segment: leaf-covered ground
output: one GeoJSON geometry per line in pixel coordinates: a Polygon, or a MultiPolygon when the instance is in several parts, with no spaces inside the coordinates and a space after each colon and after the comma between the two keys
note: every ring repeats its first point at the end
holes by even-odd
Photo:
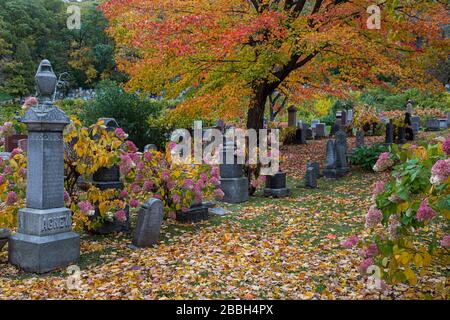
{"type": "Polygon", "coordinates": [[[21,272],[7,263],[7,254],[4,248],[0,255],[0,299],[46,299],[50,298],[89,299],[202,299],[206,298],[243,299],[395,299],[426,298],[445,299],[445,280],[448,275],[448,267],[437,260],[415,287],[400,284],[384,294],[368,290],[358,270],[359,259],[356,250],[348,250],[340,246],[340,242],[350,234],[363,234],[365,213],[370,203],[372,183],[381,176],[373,174],[354,171],[348,176],[336,181],[319,180],[319,188],[311,190],[300,187],[301,180],[289,178],[289,185],[292,189],[292,197],[281,199],[262,198],[259,194],[243,205],[223,205],[233,213],[223,217],[214,216],[207,222],[191,226],[165,221],[162,230],[162,243],[152,248],[134,250],[128,247],[132,239],[127,235],[100,237],[82,235],[82,255],[78,265],[81,269],[81,286],[79,290],[69,290],[67,286],[68,274],[63,270],[40,276],[21,272]]]}

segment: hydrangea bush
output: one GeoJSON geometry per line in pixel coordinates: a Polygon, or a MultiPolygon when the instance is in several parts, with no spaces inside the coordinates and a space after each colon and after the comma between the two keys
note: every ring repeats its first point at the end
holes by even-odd
{"type": "MultiPolygon", "coordinates": [[[[177,164],[172,161],[169,149],[166,153],[155,151],[140,153],[132,141],[126,140],[128,135],[120,128],[110,132],[101,121],[86,129],[77,118],[72,118],[71,124],[64,131],[65,153],[64,157],[65,173],[65,188],[64,197],[65,203],[73,212],[73,219],[76,229],[95,230],[105,223],[115,220],[123,221],[127,219],[125,210],[127,203],[133,210],[153,196],[162,200],[168,216],[174,218],[176,212],[186,212],[190,205],[201,202],[205,199],[220,198],[224,195],[219,187],[219,168],[206,165],[197,165],[177,164]],[[88,181],[90,175],[102,168],[110,168],[119,165],[122,180],[124,184],[123,190],[101,190],[87,182],[82,190],[76,182],[81,175],[88,181]]],[[[0,188],[1,194],[0,217],[0,227],[14,228],[16,221],[18,209],[25,206],[26,186],[26,155],[19,149],[15,149],[7,160],[0,159],[0,188]]]]}
{"type": "Polygon", "coordinates": [[[374,203],[369,209],[366,216],[366,225],[371,235],[371,241],[362,242],[354,236],[344,241],[342,245],[346,247],[351,247],[357,245],[361,247],[359,252],[361,258],[360,271],[366,275],[369,266],[376,265],[380,270],[381,279],[389,283],[408,282],[413,285],[418,281],[418,276],[426,274],[426,267],[430,265],[433,259],[448,259],[448,250],[450,242],[450,236],[448,232],[450,213],[450,169],[449,148],[450,142],[448,138],[444,142],[442,138],[433,144],[393,146],[392,153],[385,153],[381,154],[375,166],[377,171],[383,171],[394,166],[389,182],[378,181],[374,186],[373,199],[374,203]]]}

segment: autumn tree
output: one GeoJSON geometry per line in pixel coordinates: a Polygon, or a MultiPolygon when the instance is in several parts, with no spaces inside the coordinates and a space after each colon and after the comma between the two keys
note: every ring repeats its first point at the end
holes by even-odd
{"type": "Polygon", "coordinates": [[[446,59],[448,44],[442,37],[441,25],[449,21],[444,1],[351,0],[153,0],[108,0],[100,6],[110,23],[109,31],[117,43],[116,59],[121,69],[131,76],[128,88],[176,97],[190,88],[195,89],[175,111],[183,116],[200,113],[213,119],[219,117],[246,119],[247,128],[262,128],[267,99],[276,91],[288,92],[290,103],[317,93],[344,94],[350,87],[354,89],[383,85],[388,81],[400,89],[419,86],[436,90],[442,87],[426,70],[440,59],[446,59]],[[367,29],[367,21],[370,17],[367,8],[377,2],[381,12],[381,29],[367,29]],[[421,46],[416,45],[417,39],[421,39],[421,46]]]}

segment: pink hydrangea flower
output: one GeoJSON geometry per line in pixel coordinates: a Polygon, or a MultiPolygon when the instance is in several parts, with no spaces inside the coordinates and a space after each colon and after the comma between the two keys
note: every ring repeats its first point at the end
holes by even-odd
{"type": "Polygon", "coordinates": [[[170,151],[176,147],[177,143],[172,141],[168,143],[167,146],[168,150],[170,151]]]}
{"type": "Polygon", "coordinates": [[[448,234],[446,235],[444,235],[444,236],[440,242],[441,246],[447,248],[449,248],[450,246],[450,235],[448,234]]]}
{"type": "Polygon", "coordinates": [[[115,130],[115,134],[119,139],[124,140],[128,138],[128,134],[126,134],[124,130],[121,128],[116,128],[115,130]]]}
{"type": "Polygon", "coordinates": [[[185,207],[181,207],[181,211],[184,213],[188,212],[189,208],[185,207]]]}
{"type": "Polygon", "coordinates": [[[446,138],[446,139],[442,145],[442,150],[448,155],[450,155],[450,138],[446,138]]]}
{"type": "Polygon", "coordinates": [[[152,153],[147,151],[147,152],[144,153],[144,157],[145,161],[150,162],[152,159],[153,158],[152,153]]]}
{"type": "Polygon", "coordinates": [[[432,219],[436,214],[434,210],[428,205],[428,198],[425,198],[421,203],[417,212],[416,217],[417,220],[422,222],[428,220],[432,219]]]}
{"type": "Polygon", "coordinates": [[[171,189],[175,187],[175,182],[171,180],[170,179],[167,183],[167,188],[170,189],[171,189]]]}
{"type": "Polygon", "coordinates": [[[163,180],[166,181],[168,181],[170,177],[170,173],[168,171],[164,170],[165,171],[162,171],[161,175],[163,180]]]}
{"type": "Polygon", "coordinates": [[[385,171],[394,165],[394,162],[391,158],[390,160],[391,154],[388,152],[384,152],[380,154],[378,159],[373,168],[374,171],[379,172],[385,171]]]}
{"type": "Polygon", "coordinates": [[[359,269],[362,274],[366,274],[369,266],[373,265],[374,261],[372,257],[370,257],[365,259],[360,263],[359,269]]]}
{"type": "Polygon", "coordinates": [[[220,181],[217,177],[213,177],[210,179],[210,183],[215,186],[219,186],[220,185],[220,181]]]}
{"type": "Polygon", "coordinates": [[[449,159],[436,161],[431,170],[431,174],[430,182],[434,185],[438,185],[446,181],[448,178],[450,174],[450,157],[449,159]]]}
{"type": "Polygon", "coordinates": [[[23,107],[26,107],[27,108],[38,104],[39,103],[37,98],[32,96],[28,97],[27,97],[24,102],[23,107]]]}
{"type": "Polygon", "coordinates": [[[4,174],[0,175],[0,185],[4,183],[6,180],[4,175],[2,175],[4,174]]]}
{"type": "Polygon", "coordinates": [[[373,227],[381,223],[382,219],[383,216],[381,211],[378,209],[377,209],[375,205],[372,205],[369,209],[366,216],[366,226],[369,227],[373,227]]]}
{"type": "Polygon", "coordinates": [[[350,248],[356,245],[359,241],[359,237],[355,235],[349,237],[348,238],[341,242],[341,245],[346,248],[350,248]]]}
{"type": "Polygon", "coordinates": [[[69,206],[71,201],[71,199],[69,194],[65,189],[64,191],[64,201],[67,206],[69,206]]]}
{"type": "Polygon", "coordinates": [[[115,213],[116,220],[117,218],[118,220],[123,222],[127,220],[126,213],[124,210],[120,210],[115,213]]]}
{"type": "Polygon", "coordinates": [[[136,146],[132,141],[128,140],[125,142],[127,147],[128,151],[134,153],[138,151],[137,147],[136,146]]]}
{"type": "Polygon", "coordinates": [[[173,202],[177,204],[178,203],[182,200],[181,199],[180,195],[176,194],[172,195],[172,198],[173,202]]]}
{"type": "Polygon", "coordinates": [[[88,201],[80,201],[78,204],[78,206],[82,213],[86,215],[91,215],[94,210],[94,208],[90,202],[88,201]]]}
{"type": "Polygon", "coordinates": [[[143,186],[144,190],[148,192],[152,190],[153,186],[153,182],[148,180],[145,180],[143,186]]]}
{"type": "Polygon", "coordinates": [[[7,195],[6,202],[7,205],[12,205],[16,202],[18,201],[18,197],[16,193],[14,191],[10,191],[7,195]]]}
{"type": "Polygon", "coordinates": [[[139,206],[139,202],[138,200],[133,198],[133,199],[130,200],[130,206],[134,208],[138,207],[139,206]]]}
{"type": "Polygon", "coordinates": [[[379,251],[378,250],[378,245],[377,247],[376,243],[372,243],[367,247],[366,252],[366,256],[369,257],[373,257],[377,255],[379,251]]]}
{"type": "Polygon", "coordinates": [[[214,165],[211,169],[211,176],[214,177],[218,178],[219,176],[219,167],[215,166],[214,165]]]}
{"type": "Polygon", "coordinates": [[[385,190],[385,183],[382,181],[377,181],[374,185],[373,191],[373,195],[376,196],[384,192],[385,190]]]}
{"type": "Polygon", "coordinates": [[[176,213],[173,211],[172,211],[168,213],[168,217],[173,220],[177,219],[176,218],[176,213]]]}
{"type": "Polygon", "coordinates": [[[141,190],[141,186],[140,188],[139,184],[136,183],[132,185],[131,188],[132,192],[135,193],[139,193],[141,190]]]}
{"type": "Polygon", "coordinates": [[[23,153],[23,150],[19,148],[14,148],[16,149],[13,149],[10,155],[10,158],[13,158],[15,155],[23,153]]]}
{"type": "Polygon", "coordinates": [[[225,195],[223,191],[219,188],[215,189],[215,195],[218,199],[222,199],[225,195]]]}
{"type": "Polygon", "coordinates": [[[128,197],[128,195],[129,195],[127,190],[123,189],[120,194],[120,196],[124,198],[128,197]]]}
{"type": "Polygon", "coordinates": [[[191,179],[185,179],[183,183],[183,188],[186,189],[192,189],[193,185],[193,180],[191,179]]]}
{"type": "Polygon", "coordinates": [[[145,163],[141,161],[137,163],[137,166],[136,166],[138,170],[142,170],[145,169],[145,163]]]}

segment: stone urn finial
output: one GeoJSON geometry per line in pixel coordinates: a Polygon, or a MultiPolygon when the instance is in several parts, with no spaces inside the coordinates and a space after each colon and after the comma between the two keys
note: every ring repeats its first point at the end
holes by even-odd
{"type": "Polygon", "coordinates": [[[57,78],[52,68],[51,64],[49,60],[44,59],[41,62],[36,73],[35,78],[36,87],[38,95],[42,103],[48,102],[52,102],[52,97],[56,89],[57,83],[57,78]]]}

